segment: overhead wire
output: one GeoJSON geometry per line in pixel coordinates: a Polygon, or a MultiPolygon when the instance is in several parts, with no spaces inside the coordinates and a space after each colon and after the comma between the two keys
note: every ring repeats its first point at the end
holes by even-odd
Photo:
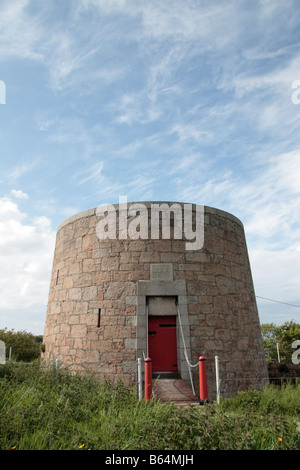
{"type": "Polygon", "coordinates": [[[273,302],[282,304],[292,306],[298,308],[300,308],[300,305],[297,305],[289,303],[276,300],[272,299],[259,296],[256,295],[256,298],[259,298],[264,300],[271,301],[273,302]]]}

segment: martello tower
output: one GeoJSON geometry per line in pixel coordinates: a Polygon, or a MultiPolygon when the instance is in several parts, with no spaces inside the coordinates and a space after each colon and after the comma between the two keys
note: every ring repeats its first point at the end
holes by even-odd
{"type": "Polygon", "coordinates": [[[241,221],[229,213],[211,207],[173,202],[141,202],[104,206],[79,213],[63,222],[58,229],[54,257],[44,335],[45,352],[43,358],[47,361],[59,359],[62,364],[72,370],[92,370],[102,378],[131,384],[137,381],[137,358],[152,355],[153,370],[162,373],[175,372],[189,384],[192,380],[197,391],[197,377],[188,365],[196,363],[202,353],[207,358],[208,394],[215,394],[214,356],[219,355],[222,394],[226,395],[251,387],[262,388],[268,377],[252,278],[244,231],[241,221]]]}

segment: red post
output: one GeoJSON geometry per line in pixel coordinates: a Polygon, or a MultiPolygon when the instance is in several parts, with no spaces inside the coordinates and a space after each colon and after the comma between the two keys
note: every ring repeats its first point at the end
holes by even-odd
{"type": "Polygon", "coordinates": [[[206,366],[205,362],[206,360],[204,356],[200,356],[199,359],[199,377],[200,397],[200,402],[205,403],[203,402],[208,401],[207,381],[206,372],[206,366]]]}
{"type": "Polygon", "coordinates": [[[152,362],[151,358],[147,357],[145,360],[145,400],[147,401],[151,399],[152,395],[152,362]]]}

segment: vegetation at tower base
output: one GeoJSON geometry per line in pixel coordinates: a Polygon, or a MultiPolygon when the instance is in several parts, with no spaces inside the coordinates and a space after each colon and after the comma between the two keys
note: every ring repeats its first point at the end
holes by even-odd
{"type": "Polygon", "coordinates": [[[228,450],[255,449],[300,450],[299,416],[300,412],[300,386],[268,387],[261,391],[253,391],[242,392],[231,398],[222,399],[220,403],[209,403],[202,407],[178,407],[171,404],[162,404],[154,400],[147,402],[137,399],[136,390],[120,383],[113,385],[109,382],[101,382],[95,374],[70,374],[66,370],[42,369],[38,363],[28,364],[17,364],[9,363],[0,367],[0,450],[65,450],[69,449],[88,450],[198,450],[202,449],[213,450],[223,449],[228,450]]]}

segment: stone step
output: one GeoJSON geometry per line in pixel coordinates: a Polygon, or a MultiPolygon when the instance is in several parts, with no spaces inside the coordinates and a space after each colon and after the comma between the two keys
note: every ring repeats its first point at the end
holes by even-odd
{"type": "Polygon", "coordinates": [[[153,385],[153,390],[154,396],[162,402],[174,402],[174,403],[182,406],[195,405],[199,404],[199,398],[193,394],[192,389],[187,385],[185,381],[180,378],[166,378],[162,379],[158,379],[154,380],[153,385]]]}

